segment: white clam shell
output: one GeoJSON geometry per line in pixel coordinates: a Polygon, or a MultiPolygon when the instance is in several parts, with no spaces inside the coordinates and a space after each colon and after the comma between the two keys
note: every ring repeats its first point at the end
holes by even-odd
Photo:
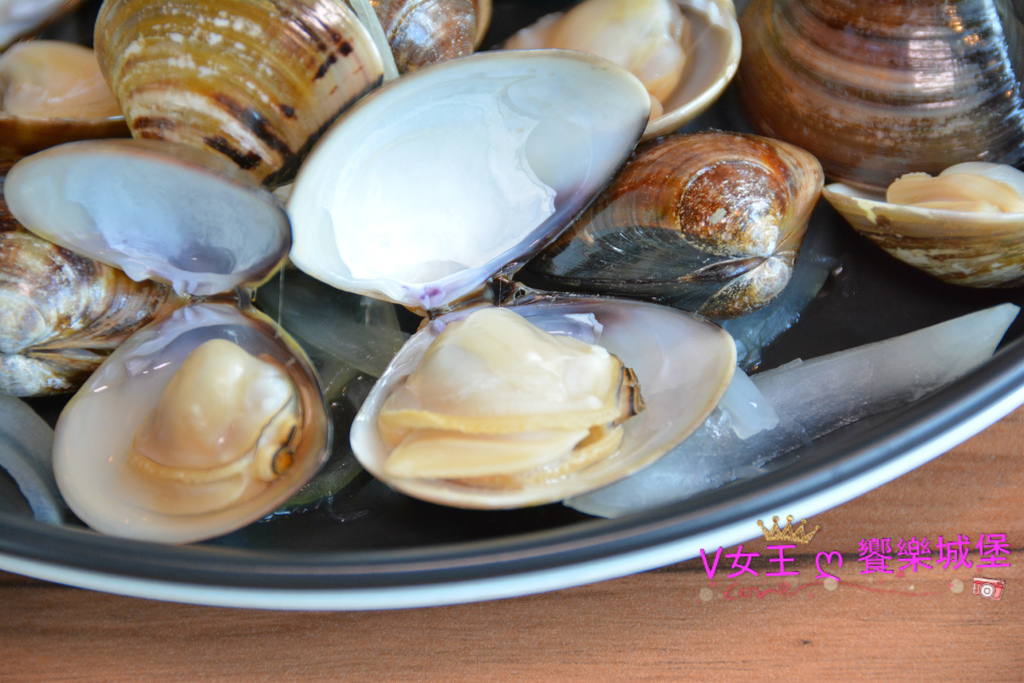
{"type": "Polygon", "coordinates": [[[285,502],[323,465],[329,453],[331,424],[311,365],[291,339],[264,316],[251,311],[244,313],[227,304],[199,304],[183,308],[166,320],[143,328],[116,350],[90,378],[63,411],[57,425],[54,446],[54,468],[59,488],[70,508],[93,529],[118,536],[171,543],[188,543],[224,534],[259,519],[285,502]],[[128,451],[139,425],[154,408],[162,390],[189,353],[205,341],[215,338],[231,340],[253,355],[265,354],[276,360],[291,376],[298,390],[302,408],[301,435],[292,466],[256,496],[226,508],[198,514],[167,514],[148,509],[139,503],[148,496],[160,494],[159,486],[144,480],[127,467],[128,451]]]}
{"type": "Polygon", "coordinates": [[[650,100],[639,81],[629,73],[595,56],[566,51],[534,51],[485,53],[429,67],[391,83],[353,106],[323,137],[299,173],[287,206],[295,237],[290,259],[302,270],[338,288],[424,310],[436,309],[475,291],[500,270],[536,252],[594,197],[628,155],[646,123],[650,100]]]}
{"type": "Polygon", "coordinates": [[[395,489],[424,500],[458,507],[488,509],[513,508],[554,502],[604,486],[653,462],[680,442],[704,421],[728,386],[735,367],[735,346],[730,336],[715,324],[669,307],[616,299],[556,299],[510,308],[553,335],[579,328],[566,316],[592,313],[603,327],[597,343],[619,357],[623,364],[636,372],[647,409],[624,423],[624,440],[616,454],[559,480],[515,490],[478,489],[462,483],[441,480],[396,478],[387,475],[381,468],[389,453],[377,430],[377,417],[388,396],[412,373],[425,351],[447,323],[466,317],[471,310],[456,311],[431,322],[406,344],[370,394],[356,418],[350,434],[351,447],[363,466],[373,475],[395,489]]]}

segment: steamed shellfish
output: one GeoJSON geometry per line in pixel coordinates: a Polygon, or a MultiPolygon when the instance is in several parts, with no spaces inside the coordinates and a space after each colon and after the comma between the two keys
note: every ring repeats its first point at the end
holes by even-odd
{"type": "MultiPolygon", "coordinates": [[[[315,373],[306,355],[277,324],[248,307],[244,295],[239,303],[200,302],[180,308],[171,315],[134,333],[98,368],[62,412],[55,434],[54,465],[58,484],[73,512],[94,529],[126,537],[181,543],[217,536],[256,520],[279,506],[316,473],[329,455],[331,425],[315,373]]],[[[267,278],[282,262],[290,244],[287,217],[267,191],[234,180],[230,164],[220,174],[201,162],[188,162],[189,152],[162,141],[86,141],[59,146],[21,160],[9,172],[4,191],[12,211],[26,227],[67,247],[117,266],[134,278],[157,278],[192,298],[246,289],[267,278]]]]}
{"type": "Polygon", "coordinates": [[[720,95],[735,74],[740,56],[740,34],[733,3],[727,0],[586,0],[566,12],[548,15],[514,35],[503,47],[510,49],[531,49],[549,47],[583,50],[597,53],[630,70],[642,80],[652,96],[651,120],[644,133],[645,141],[672,132],[699,115],[720,95]]]}
{"type": "Polygon", "coordinates": [[[922,174],[914,174],[896,182],[888,198],[883,193],[836,183],[824,187],[823,196],[859,232],[896,258],[949,283],[973,287],[1010,287],[1024,284],[1024,245],[1022,238],[1024,222],[1024,173],[1010,166],[972,162],[952,166],[930,180],[922,174]]]}
{"type": "Polygon", "coordinates": [[[365,28],[345,3],[334,0],[219,0],[215,2],[178,1],[158,4],[145,0],[107,0],[96,21],[95,43],[101,66],[135,138],[155,138],[183,144],[230,160],[257,181],[273,186],[288,182],[315,140],[339,113],[380,83],[383,71],[379,54],[365,28]]]}
{"type": "MultiPolygon", "coordinates": [[[[430,501],[471,508],[504,508],[547,503],[608,483],[660,456],[708,415],[735,366],[735,345],[722,329],[673,309],[635,302],[521,294],[511,309],[548,332],[588,336],[636,371],[648,408],[618,430],[619,410],[584,419],[569,430],[534,429],[533,412],[525,421],[531,436],[510,441],[487,434],[465,435],[463,420],[453,420],[434,397],[408,411],[399,385],[415,373],[427,348],[442,329],[470,315],[469,304],[493,295],[484,285],[497,275],[511,276],[528,256],[548,242],[597,192],[639,138],[648,117],[650,97],[636,77],[606,61],[577,51],[488,52],[441,64],[402,78],[352,108],[328,131],[299,174],[288,205],[295,236],[292,261],[313,276],[337,287],[394,301],[426,313],[432,318],[400,351],[360,409],[350,435],[353,452],[370,473],[396,489],[430,501]],[[482,467],[471,451],[496,452],[482,467]],[[392,447],[411,449],[392,461],[392,447]],[[391,395],[397,396],[381,416],[382,407],[391,395]]],[[[501,417],[487,424],[523,422],[508,394],[500,389],[489,404],[501,417]]],[[[608,366],[596,365],[575,378],[581,384],[609,383],[608,366]]],[[[485,347],[491,335],[476,331],[465,346],[485,347]]],[[[473,373],[453,367],[450,385],[473,373]]],[[[409,388],[436,384],[414,378],[409,388]]]]}
{"type": "Polygon", "coordinates": [[[1024,104],[1020,60],[1024,30],[1018,3],[1001,0],[967,0],[955,3],[804,0],[753,0],[742,13],[743,56],[737,78],[738,92],[746,115],[759,133],[794,143],[818,157],[828,178],[851,185],[881,189],[903,174],[919,171],[935,174],[955,162],[977,161],[1016,164],[1024,159],[1024,104]]]}
{"type": "Polygon", "coordinates": [[[765,307],[787,284],[823,180],[820,166],[812,156],[791,145],[766,138],[721,132],[666,137],[638,149],[600,196],[557,240],[528,263],[529,282],[549,288],[647,298],[717,318],[733,317],[765,307]]]}
{"type": "Polygon", "coordinates": [[[73,140],[129,136],[129,132],[116,102],[101,74],[93,50],[78,45],[56,41],[37,40],[17,44],[0,56],[0,156],[14,159],[50,146],[73,140]]]}
{"type": "Polygon", "coordinates": [[[406,73],[428,65],[466,56],[472,53],[479,35],[477,6],[480,0],[371,0],[386,36],[400,73],[406,73]]]}

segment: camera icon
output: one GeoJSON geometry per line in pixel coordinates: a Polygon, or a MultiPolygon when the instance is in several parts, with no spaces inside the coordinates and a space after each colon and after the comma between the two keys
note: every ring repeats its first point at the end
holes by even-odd
{"type": "Polygon", "coordinates": [[[987,599],[999,600],[1005,583],[1004,580],[975,577],[973,580],[973,593],[987,599]]]}

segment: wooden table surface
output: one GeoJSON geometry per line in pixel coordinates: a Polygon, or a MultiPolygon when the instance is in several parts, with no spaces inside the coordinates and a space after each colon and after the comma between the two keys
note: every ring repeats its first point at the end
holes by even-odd
{"type": "Polygon", "coordinates": [[[736,548],[724,550],[713,582],[699,558],[650,572],[578,588],[508,600],[428,609],[345,613],[280,612],[191,606],[100,594],[0,572],[0,680],[23,680],[274,679],[493,679],[514,675],[527,679],[741,679],[754,674],[799,680],[824,677],[881,680],[1024,680],[1024,545],[1024,462],[1024,409],[1020,409],[963,445],[895,481],[809,521],[822,527],[809,544],[788,552],[798,576],[765,576],[779,568],[763,537],[743,544],[743,550],[761,553],[749,565],[757,573],[728,578],[736,548]],[[870,565],[861,559],[861,540],[891,538],[891,554],[897,555],[899,539],[929,538],[933,569],[888,573],[863,573],[870,565]],[[1000,560],[1004,567],[941,567],[937,547],[939,538],[970,537],[970,562],[1000,560]],[[987,599],[972,592],[976,576],[1005,580],[999,600],[987,599]],[[983,559],[975,546],[983,533],[990,542],[1003,533],[1010,544],[1009,554],[989,553],[983,559]],[[843,566],[820,564],[840,579],[817,579],[816,557],[829,551],[842,551],[843,566]]]}

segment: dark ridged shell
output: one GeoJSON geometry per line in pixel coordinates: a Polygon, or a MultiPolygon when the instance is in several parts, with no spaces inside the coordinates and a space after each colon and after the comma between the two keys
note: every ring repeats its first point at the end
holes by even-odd
{"type": "Polygon", "coordinates": [[[771,301],[788,282],[808,220],[823,183],[820,167],[812,156],[787,144],[754,136],[712,132],[694,135],[666,137],[639,149],[597,200],[558,240],[527,265],[528,272],[540,277],[539,286],[651,299],[713,317],[732,317],[758,309],[771,301]]]}
{"type": "Polygon", "coordinates": [[[477,24],[475,4],[472,0],[372,0],[373,5],[389,42],[399,71],[405,73],[429,65],[472,54],[477,33],[477,24]]]}
{"type": "Polygon", "coordinates": [[[1024,64],[1021,21],[1008,2],[997,0],[966,0],[954,3],[939,2],[784,0],[753,0],[740,18],[744,49],[737,78],[742,105],[757,131],[806,148],[820,160],[828,177],[858,186],[883,188],[905,172],[922,171],[934,174],[957,162],[980,161],[1014,164],[1024,161],[1024,103],[1020,77],[1024,64]]]}

